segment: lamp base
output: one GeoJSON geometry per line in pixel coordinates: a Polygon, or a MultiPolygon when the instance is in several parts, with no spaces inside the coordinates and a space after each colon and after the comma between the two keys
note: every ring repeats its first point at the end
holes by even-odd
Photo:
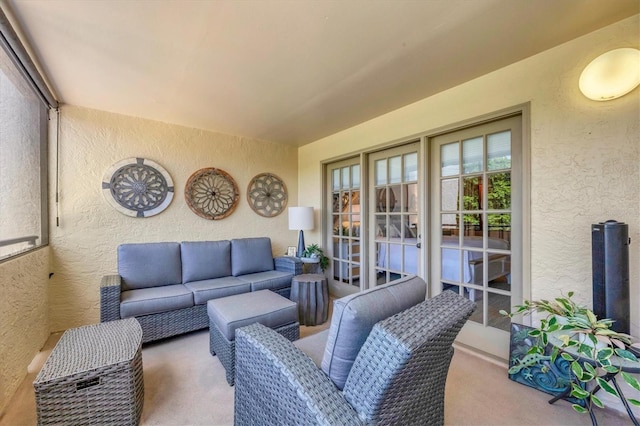
{"type": "Polygon", "coordinates": [[[297,252],[297,257],[301,258],[305,249],[304,236],[304,235],[302,230],[300,230],[299,233],[298,245],[297,252]]]}

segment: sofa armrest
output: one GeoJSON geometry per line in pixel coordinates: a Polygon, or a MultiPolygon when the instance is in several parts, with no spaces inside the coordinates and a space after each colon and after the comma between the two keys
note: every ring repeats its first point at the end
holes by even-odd
{"type": "Polygon", "coordinates": [[[121,283],[121,279],[120,275],[106,275],[108,276],[103,276],[100,285],[100,322],[112,321],[120,319],[120,303],[121,283]]]}
{"type": "Polygon", "coordinates": [[[292,273],[294,276],[302,274],[302,270],[303,264],[301,260],[295,257],[287,256],[281,256],[274,258],[275,265],[275,269],[279,271],[284,272],[292,273]]]}
{"type": "Polygon", "coordinates": [[[305,355],[288,340],[268,327],[256,323],[252,325],[238,329],[236,335],[235,425],[261,424],[282,425],[296,424],[343,425],[359,425],[363,424],[357,414],[344,398],[342,394],[322,371],[318,369],[310,358],[305,355]]]}

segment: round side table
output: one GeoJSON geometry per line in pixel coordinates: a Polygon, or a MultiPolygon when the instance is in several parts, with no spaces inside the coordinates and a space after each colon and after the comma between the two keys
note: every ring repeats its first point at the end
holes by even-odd
{"type": "Polygon", "coordinates": [[[291,300],[298,304],[298,315],[300,324],[310,326],[318,325],[324,323],[328,318],[328,306],[329,302],[328,285],[327,281],[324,275],[316,274],[301,274],[293,277],[291,288],[291,300]]]}

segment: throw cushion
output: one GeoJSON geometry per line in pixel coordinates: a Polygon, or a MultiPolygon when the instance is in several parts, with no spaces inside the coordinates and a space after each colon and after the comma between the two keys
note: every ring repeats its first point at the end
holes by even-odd
{"type": "Polygon", "coordinates": [[[182,272],[183,283],[225,277],[231,275],[231,245],[230,241],[222,241],[181,242],[182,272]]]}
{"type": "Polygon", "coordinates": [[[231,246],[232,275],[236,276],[266,271],[274,270],[274,263],[270,238],[266,237],[255,238],[231,239],[231,246]]]}
{"type": "Polygon", "coordinates": [[[335,300],[329,334],[321,365],[322,369],[338,388],[342,390],[352,366],[362,346],[366,340],[373,326],[378,322],[424,301],[426,297],[426,282],[417,276],[408,276],[368,290],[335,300]]]}
{"type": "Polygon", "coordinates": [[[182,283],[182,273],[180,249],[180,244],[175,242],[163,242],[161,243],[147,243],[123,244],[118,247],[118,272],[122,279],[122,291],[178,284],[182,283]]]}

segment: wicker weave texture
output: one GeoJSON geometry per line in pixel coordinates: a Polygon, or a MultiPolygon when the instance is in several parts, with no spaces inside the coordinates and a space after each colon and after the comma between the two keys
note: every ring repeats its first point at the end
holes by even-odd
{"type": "Polygon", "coordinates": [[[316,367],[312,360],[284,338],[270,329],[260,324],[254,324],[238,330],[236,336],[236,364],[234,421],[236,425],[356,425],[363,424],[335,386],[321,370],[316,367]]]}
{"type": "Polygon", "coordinates": [[[355,361],[344,388],[345,398],[366,422],[383,425],[410,424],[444,424],[444,388],[450,362],[453,353],[452,344],[459,331],[475,308],[475,303],[450,291],[446,291],[439,295],[376,324],[355,361]]]}
{"type": "MultiPolygon", "coordinates": [[[[233,386],[235,379],[235,350],[236,344],[235,340],[230,341],[223,335],[215,324],[210,321],[210,352],[213,357],[217,355],[226,372],[226,379],[229,385],[233,386]]],[[[296,322],[275,329],[275,331],[290,341],[294,341],[299,339],[299,330],[300,324],[296,322]]]]}
{"type": "Polygon", "coordinates": [[[71,424],[75,425],[98,424],[131,425],[138,424],[143,407],[144,393],[141,347],[142,333],[141,327],[135,319],[127,319],[71,329],[65,332],[34,381],[34,386],[38,424],[71,424]]]}
{"type": "Polygon", "coordinates": [[[100,322],[112,321],[120,319],[120,304],[121,282],[121,277],[118,275],[103,276],[100,285],[100,322]]]}

